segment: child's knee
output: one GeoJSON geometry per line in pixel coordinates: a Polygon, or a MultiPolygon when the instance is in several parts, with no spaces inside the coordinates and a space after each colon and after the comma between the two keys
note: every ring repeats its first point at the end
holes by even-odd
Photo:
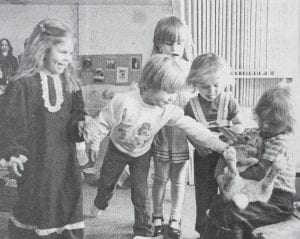
{"type": "Polygon", "coordinates": [[[156,183],[160,185],[166,185],[168,181],[169,178],[167,177],[163,177],[165,176],[155,174],[154,177],[154,183],[156,183]]]}

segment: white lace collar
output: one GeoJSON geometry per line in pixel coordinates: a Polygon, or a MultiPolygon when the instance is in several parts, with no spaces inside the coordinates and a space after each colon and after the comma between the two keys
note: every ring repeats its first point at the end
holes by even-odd
{"type": "Polygon", "coordinates": [[[48,110],[51,113],[59,111],[61,109],[61,105],[63,102],[63,93],[62,84],[61,80],[58,75],[50,76],[53,78],[54,84],[54,89],[56,93],[56,101],[55,105],[52,106],[50,102],[49,94],[48,81],[47,75],[43,72],[40,72],[41,81],[42,89],[42,97],[44,101],[44,105],[48,110]]]}

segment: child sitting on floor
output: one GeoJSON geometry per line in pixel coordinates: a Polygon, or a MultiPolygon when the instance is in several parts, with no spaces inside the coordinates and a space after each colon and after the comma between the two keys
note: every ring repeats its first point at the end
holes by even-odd
{"type": "Polygon", "coordinates": [[[293,197],[295,193],[295,160],[291,156],[288,149],[288,135],[293,132],[295,120],[293,115],[290,89],[286,87],[277,87],[268,90],[262,95],[254,110],[258,123],[259,129],[259,133],[262,139],[262,147],[258,162],[239,174],[243,178],[249,180],[255,180],[258,182],[265,178],[274,165],[281,165],[280,171],[274,180],[274,188],[268,202],[258,201],[250,202],[244,210],[240,210],[232,201],[228,201],[221,193],[211,204],[210,210],[207,218],[205,234],[200,238],[207,239],[216,239],[218,234],[222,233],[224,239],[229,238],[236,239],[251,238],[251,231],[255,228],[283,221],[293,213],[293,197]]]}

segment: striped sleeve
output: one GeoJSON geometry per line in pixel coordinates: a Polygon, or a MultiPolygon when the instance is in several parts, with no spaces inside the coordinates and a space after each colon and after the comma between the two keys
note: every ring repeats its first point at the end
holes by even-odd
{"type": "Polygon", "coordinates": [[[280,134],[279,136],[273,137],[269,139],[267,139],[264,143],[264,151],[261,157],[261,159],[271,161],[278,160],[279,158],[281,159],[285,159],[286,157],[278,157],[281,156],[285,151],[286,153],[286,144],[287,142],[285,138],[284,137],[280,137],[280,134]]]}

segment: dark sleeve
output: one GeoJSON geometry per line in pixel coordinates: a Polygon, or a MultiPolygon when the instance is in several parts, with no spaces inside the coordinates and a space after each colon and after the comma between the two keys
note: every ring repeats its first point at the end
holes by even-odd
{"type": "Polygon", "coordinates": [[[263,179],[266,175],[273,162],[263,159],[258,162],[258,163],[251,166],[244,171],[240,173],[240,176],[246,179],[259,181],[263,179]]]}
{"type": "Polygon", "coordinates": [[[17,80],[9,83],[5,93],[1,101],[1,110],[0,123],[1,121],[0,132],[1,138],[0,140],[1,156],[7,160],[12,156],[24,155],[28,158],[30,158],[29,151],[29,145],[30,139],[28,139],[29,127],[29,121],[27,109],[26,104],[26,96],[24,86],[17,80]]]}
{"type": "Polygon", "coordinates": [[[17,72],[19,67],[17,58],[13,56],[12,61],[12,76],[14,76],[17,72]]]}
{"type": "Polygon", "coordinates": [[[286,159],[287,161],[287,157],[282,157],[285,151],[287,146],[286,145],[287,142],[285,138],[281,138],[280,136],[277,136],[270,138],[265,141],[263,151],[260,159],[258,163],[252,166],[247,169],[242,173],[241,174],[242,177],[248,179],[260,180],[264,178],[272,164],[275,160],[278,160],[285,161],[281,163],[281,165],[285,165],[287,164],[286,159]]]}
{"type": "Polygon", "coordinates": [[[72,108],[71,113],[70,132],[70,136],[72,141],[75,142],[79,142],[84,141],[84,138],[79,134],[78,123],[80,121],[84,121],[86,113],[84,107],[84,103],[81,90],[77,91],[72,93],[72,108]]]}
{"type": "Polygon", "coordinates": [[[236,99],[232,96],[231,95],[230,100],[228,106],[228,115],[227,120],[231,120],[238,115],[239,111],[239,105],[236,99]]]}

